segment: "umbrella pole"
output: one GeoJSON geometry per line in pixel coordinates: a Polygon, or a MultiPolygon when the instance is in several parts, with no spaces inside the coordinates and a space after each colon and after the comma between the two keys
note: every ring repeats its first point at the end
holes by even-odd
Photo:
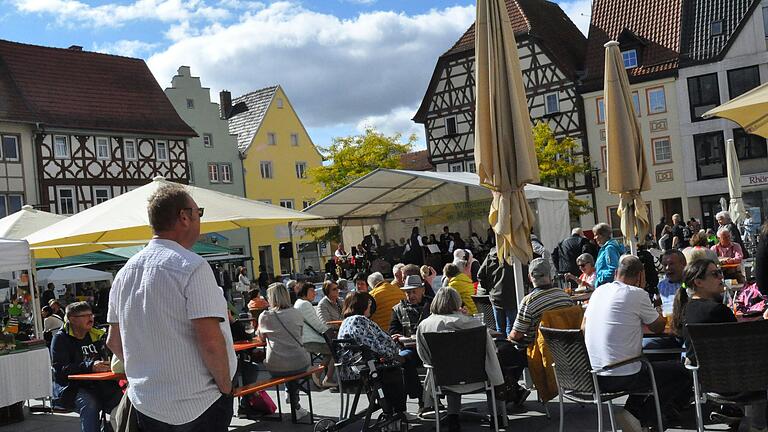
{"type": "Polygon", "coordinates": [[[637,256],[637,240],[633,235],[630,239],[630,251],[631,255],[637,256]]]}
{"type": "MultiPolygon", "coordinates": [[[[517,308],[518,312],[520,309],[520,304],[525,294],[525,289],[522,262],[517,257],[513,257],[513,263],[512,261],[515,285],[517,308]]],[[[527,387],[531,388],[533,384],[532,378],[529,372],[528,367],[524,371],[523,378],[527,387]]]]}

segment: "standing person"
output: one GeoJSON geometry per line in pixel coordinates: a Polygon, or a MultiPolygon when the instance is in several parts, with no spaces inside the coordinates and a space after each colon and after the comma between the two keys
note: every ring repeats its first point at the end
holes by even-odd
{"type": "Polygon", "coordinates": [[[376,272],[371,274],[368,278],[368,285],[374,288],[369,292],[373,299],[376,310],[371,312],[370,319],[377,324],[382,329],[389,329],[392,308],[405,297],[404,293],[400,289],[402,285],[396,285],[385,281],[381,273],[376,272]]]}
{"type": "Polygon", "coordinates": [[[371,227],[368,235],[364,236],[362,244],[364,248],[369,254],[368,259],[372,260],[373,256],[371,255],[376,255],[378,250],[382,245],[380,237],[376,233],[375,227],[371,227]]]}
{"type": "Polygon", "coordinates": [[[612,239],[612,230],[610,226],[604,223],[599,223],[593,227],[594,236],[597,243],[600,247],[595,263],[596,277],[594,287],[596,288],[605,283],[612,282],[621,256],[624,252],[624,247],[618,243],[615,239],[612,239]]]}
{"type": "Polygon", "coordinates": [[[477,313],[477,308],[471,296],[475,293],[473,284],[468,274],[467,269],[469,266],[468,262],[463,260],[457,260],[452,263],[445,265],[443,271],[445,285],[455,289],[460,295],[464,306],[468,314],[473,315],[477,313]]]}
{"type": "Polygon", "coordinates": [[[443,231],[440,235],[440,247],[443,253],[451,253],[453,252],[448,250],[449,242],[449,237],[451,237],[451,234],[448,226],[444,226],[443,231]]]}
{"type": "Polygon", "coordinates": [[[191,251],[200,234],[200,220],[203,213],[183,186],[172,184],[160,188],[150,197],[148,205],[149,221],[155,235],[146,247],[132,257],[117,274],[111,288],[107,320],[110,325],[107,345],[124,363],[129,384],[127,394],[137,413],[139,429],[143,431],[168,431],[174,426],[182,426],[189,431],[227,431],[233,412],[232,381],[237,365],[228,318],[226,302],[209,266],[203,258],[191,251]]]}
{"type": "Polygon", "coordinates": [[[55,285],[51,282],[47,284],[47,285],[41,296],[40,303],[41,305],[45,306],[49,305],[50,301],[55,299],[55,292],[54,294],[55,285]]]}
{"type": "Polygon", "coordinates": [[[497,332],[505,334],[511,333],[513,324],[517,313],[517,302],[515,289],[514,270],[512,266],[499,260],[497,248],[494,246],[489,252],[479,269],[478,276],[479,284],[488,292],[493,309],[497,332]]]}
{"type": "Polygon", "coordinates": [[[413,264],[420,266],[424,264],[424,260],[423,243],[421,236],[419,235],[419,231],[418,227],[413,227],[412,232],[410,238],[410,259],[408,263],[413,264]]]}
{"type": "Polygon", "coordinates": [[[666,217],[662,216],[659,221],[659,223],[655,225],[654,235],[654,239],[658,242],[660,242],[660,239],[663,232],[663,230],[666,225],[666,217]]]}
{"type": "MultiPolygon", "coordinates": [[[[689,231],[687,225],[684,223],[680,214],[674,214],[672,218],[672,248],[683,249],[689,245],[689,241],[686,238],[686,231],[689,231]]],[[[689,233],[687,237],[690,238],[690,233],[689,233]]]]}
{"type": "Polygon", "coordinates": [[[433,298],[436,290],[441,287],[432,285],[435,281],[437,276],[436,271],[433,267],[425,265],[420,267],[420,275],[424,283],[425,293],[428,297],[433,298]]]}
{"type": "Polygon", "coordinates": [[[247,275],[247,268],[243,266],[238,268],[238,279],[239,291],[243,292],[247,292],[250,288],[251,282],[247,275]]]}
{"type": "Polygon", "coordinates": [[[661,250],[664,251],[671,250],[673,241],[672,229],[669,225],[665,225],[661,231],[661,235],[658,239],[658,244],[661,250]]]}
{"type": "Polygon", "coordinates": [[[52,331],[60,329],[64,325],[64,321],[57,315],[53,313],[52,307],[46,305],[42,307],[41,311],[43,320],[44,332],[52,331]]]}
{"type": "Polygon", "coordinates": [[[586,245],[589,241],[583,235],[581,228],[573,228],[571,235],[560,242],[552,253],[552,258],[558,273],[568,273],[578,278],[581,272],[577,265],[576,261],[579,256],[587,251],[586,245]]]}
{"type": "Polygon", "coordinates": [[[258,280],[259,289],[263,295],[261,296],[266,296],[266,291],[268,287],[269,283],[269,276],[266,270],[266,266],[262,264],[258,266],[259,271],[258,280]]]}

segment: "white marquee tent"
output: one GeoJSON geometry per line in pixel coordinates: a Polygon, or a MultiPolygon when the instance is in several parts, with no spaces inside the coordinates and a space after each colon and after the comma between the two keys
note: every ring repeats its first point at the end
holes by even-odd
{"type": "MultiPolygon", "coordinates": [[[[372,227],[376,227],[383,241],[409,237],[412,227],[418,225],[421,235],[435,234],[439,235],[446,224],[452,232],[460,232],[465,239],[474,231],[484,240],[488,225],[487,218],[491,195],[489,190],[479,185],[479,178],[475,173],[461,172],[437,172],[378,169],[313,204],[305,211],[324,218],[326,223],[341,223],[345,245],[357,245],[372,227]]],[[[525,185],[525,193],[536,215],[535,233],[550,251],[565,237],[570,234],[570,224],[568,208],[568,195],[566,191],[535,185],[525,185]]],[[[295,227],[319,226],[324,221],[304,221],[294,223],[295,227]]]]}

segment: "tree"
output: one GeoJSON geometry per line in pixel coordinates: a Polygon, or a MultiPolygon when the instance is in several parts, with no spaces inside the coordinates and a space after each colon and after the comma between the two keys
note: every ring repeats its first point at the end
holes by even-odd
{"type": "MultiPolygon", "coordinates": [[[[310,183],[315,185],[318,196],[324,197],[344,187],[359,178],[378,168],[389,168],[394,169],[401,168],[400,156],[409,152],[418,138],[414,135],[410,135],[404,143],[402,134],[398,133],[388,136],[370,127],[363,134],[344,137],[335,137],[330,147],[320,147],[319,149],[325,160],[331,162],[322,166],[309,169],[308,176],[310,183]]],[[[330,240],[339,238],[339,229],[308,229],[307,231],[318,239],[330,240]]]]}
{"type": "MultiPolygon", "coordinates": [[[[571,182],[580,175],[590,175],[591,165],[577,157],[573,156],[574,151],[577,147],[576,141],[569,137],[557,139],[547,123],[537,122],[533,128],[534,142],[539,168],[541,183],[545,185],[556,185],[567,182],[571,182]]],[[[588,213],[592,210],[589,201],[576,198],[575,194],[571,192],[569,196],[569,211],[572,219],[588,213]]]]}

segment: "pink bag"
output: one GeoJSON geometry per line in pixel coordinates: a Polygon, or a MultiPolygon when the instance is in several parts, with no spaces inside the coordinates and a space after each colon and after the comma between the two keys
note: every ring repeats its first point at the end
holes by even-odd
{"type": "Polygon", "coordinates": [[[277,411],[277,406],[271,398],[266,391],[262,390],[247,397],[246,402],[249,408],[255,413],[266,415],[271,415],[277,411]]]}

